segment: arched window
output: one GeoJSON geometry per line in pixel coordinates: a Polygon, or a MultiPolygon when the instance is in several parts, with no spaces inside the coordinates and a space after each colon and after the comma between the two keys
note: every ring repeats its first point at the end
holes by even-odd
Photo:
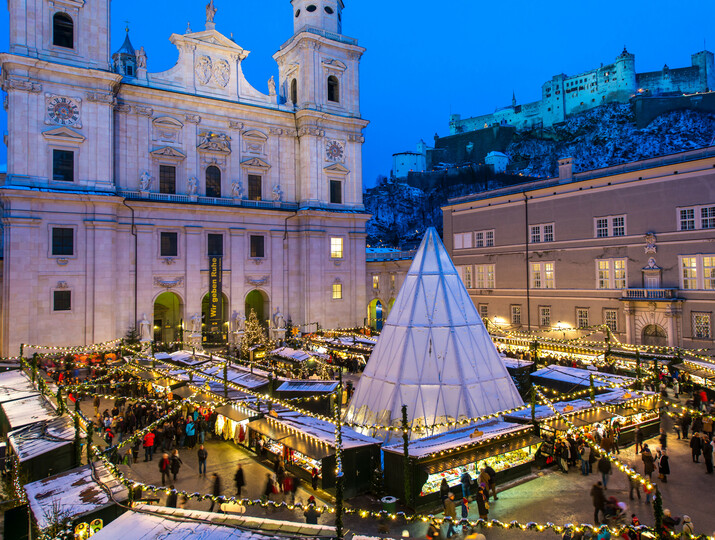
{"type": "Polygon", "coordinates": [[[335,102],[340,102],[339,91],[339,82],[337,77],[331,75],[328,79],[327,83],[328,87],[328,101],[335,102]]]}
{"type": "Polygon", "coordinates": [[[65,13],[58,12],[53,17],[53,45],[70,49],[74,48],[74,24],[72,18],[65,13]]]}
{"type": "Polygon", "coordinates": [[[211,166],[206,169],[206,196],[208,197],[221,198],[221,172],[219,168],[215,166],[211,166]]]}
{"type": "Polygon", "coordinates": [[[298,100],[298,96],[297,79],[293,79],[291,82],[290,91],[290,97],[291,101],[293,104],[297,104],[298,100]]]}

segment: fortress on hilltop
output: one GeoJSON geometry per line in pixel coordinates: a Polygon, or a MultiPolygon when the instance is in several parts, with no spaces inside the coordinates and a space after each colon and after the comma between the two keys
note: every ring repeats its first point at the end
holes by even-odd
{"type": "Polygon", "coordinates": [[[715,88],[715,62],[713,53],[706,50],[691,55],[691,66],[671,69],[666,64],[661,71],[636,73],[635,56],[624,48],[623,52],[610,64],[573,76],[558,74],[542,85],[542,100],[519,105],[514,95],[510,106],[497,109],[494,113],[463,119],[458,113],[450,116],[450,134],[457,134],[497,126],[512,126],[519,130],[546,128],[564,121],[568,116],[581,113],[607,103],[628,103],[633,96],[677,95],[709,92],[715,88]]]}

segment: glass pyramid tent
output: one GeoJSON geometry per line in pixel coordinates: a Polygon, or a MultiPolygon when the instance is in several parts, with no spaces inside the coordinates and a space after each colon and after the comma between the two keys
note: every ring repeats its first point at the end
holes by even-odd
{"type": "Polygon", "coordinates": [[[367,426],[400,426],[402,419],[402,406],[407,405],[408,420],[413,430],[412,437],[430,435],[446,429],[429,429],[436,424],[477,417],[522,406],[523,402],[482,321],[459,275],[435,229],[429,228],[423,239],[369,361],[348,406],[344,420],[367,426]]]}

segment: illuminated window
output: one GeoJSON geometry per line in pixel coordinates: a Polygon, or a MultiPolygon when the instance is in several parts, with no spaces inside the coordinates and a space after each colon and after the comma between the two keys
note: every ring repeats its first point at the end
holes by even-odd
{"type": "Polygon", "coordinates": [[[343,238],[339,237],[332,237],[330,243],[330,256],[334,259],[343,258],[343,238]]]}
{"type": "Polygon", "coordinates": [[[485,320],[486,319],[488,319],[488,304],[479,304],[479,313],[481,318],[485,320]]]}
{"type": "Polygon", "coordinates": [[[459,271],[462,278],[464,284],[467,289],[471,289],[474,285],[473,274],[473,267],[470,265],[466,266],[460,266],[459,271]]]}
{"type": "Polygon", "coordinates": [[[692,312],[692,319],[693,337],[699,339],[709,339],[712,337],[711,328],[711,313],[704,313],[692,312]]]}
{"type": "Polygon", "coordinates": [[[342,299],[342,284],[340,283],[334,283],[332,286],[332,298],[335,299],[342,299]]]}
{"type": "Polygon", "coordinates": [[[531,263],[531,284],[532,288],[543,288],[548,289],[555,288],[555,263],[550,262],[531,263]]]}
{"type": "Polygon", "coordinates": [[[550,306],[540,306],[539,308],[540,326],[545,327],[551,327],[551,311],[550,306]]]}
{"type": "Polygon", "coordinates": [[[474,268],[475,284],[475,288],[480,289],[495,289],[495,264],[485,264],[483,265],[476,265],[474,268]]]}
{"type": "Polygon", "coordinates": [[[597,289],[622,289],[626,288],[627,277],[626,270],[626,259],[601,259],[596,261],[597,269],[597,289]]]}
{"type": "Polygon", "coordinates": [[[685,290],[692,290],[698,288],[698,274],[697,270],[698,262],[697,257],[682,257],[681,261],[682,275],[682,288],[685,290]]]}
{"type": "Polygon", "coordinates": [[[511,324],[516,325],[520,325],[521,323],[521,305],[512,305],[511,308],[511,324]]]}

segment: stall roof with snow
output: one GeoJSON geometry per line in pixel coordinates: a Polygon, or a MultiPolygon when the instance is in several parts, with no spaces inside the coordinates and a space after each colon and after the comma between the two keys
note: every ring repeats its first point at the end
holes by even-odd
{"type": "Polygon", "coordinates": [[[191,510],[160,507],[140,504],[105,527],[92,537],[97,540],[113,540],[117,538],[124,540],[183,540],[189,538],[198,538],[216,540],[263,540],[279,538],[332,538],[335,534],[334,527],[268,519],[230,514],[222,514],[191,510]]]}
{"type": "Polygon", "coordinates": [[[402,419],[402,405],[406,406],[411,427],[428,426],[487,415],[521,406],[523,402],[478,313],[474,304],[435,229],[429,228],[423,239],[345,414],[346,421],[364,425],[398,426],[402,419]]]}
{"type": "Polygon", "coordinates": [[[48,528],[54,507],[58,507],[63,512],[68,514],[74,522],[83,516],[96,513],[115,504],[109,497],[103,487],[110,491],[116,501],[125,502],[128,498],[128,491],[124,484],[118,479],[100,462],[78,468],[28,484],[24,486],[32,513],[41,529],[48,528]]]}
{"type": "Polygon", "coordinates": [[[74,441],[74,430],[73,423],[69,417],[62,416],[28,425],[11,431],[8,435],[8,440],[13,451],[21,463],[49,453],[63,446],[72,445],[74,441]]]}
{"type": "Polygon", "coordinates": [[[531,374],[532,380],[545,386],[566,392],[574,391],[580,389],[585,388],[590,386],[590,376],[594,375],[594,387],[599,388],[608,386],[612,384],[626,384],[635,382],[635,379],[625,376],[600,372],[591,370],[558,365],[551,365],[536,371],[531,374]]]}
{"type": "Polygon", "coordinates": [[[10,431],[24,426],[45,420],[49,420],[56,417],[56,413],[49,403],[44,398],[39,395],[3,403],[1,406],[10,431]]]}
{"type": "Polygon", "coordinates": [[[0,374],[0,403],[3,403],[15,400],[29,397],[39,395],[39,393],[32,383],[29,377],[23,372],[19,370],[15,370],[0,374]]]}
{"type": "Polygon", "coordinates": [[[316,394],[328,394],[334,392],[337,388],[339,384],[337,381],[313,380],[290,380],[282,383],[277,389],[278,392],[296,392],[316,394]]]}

